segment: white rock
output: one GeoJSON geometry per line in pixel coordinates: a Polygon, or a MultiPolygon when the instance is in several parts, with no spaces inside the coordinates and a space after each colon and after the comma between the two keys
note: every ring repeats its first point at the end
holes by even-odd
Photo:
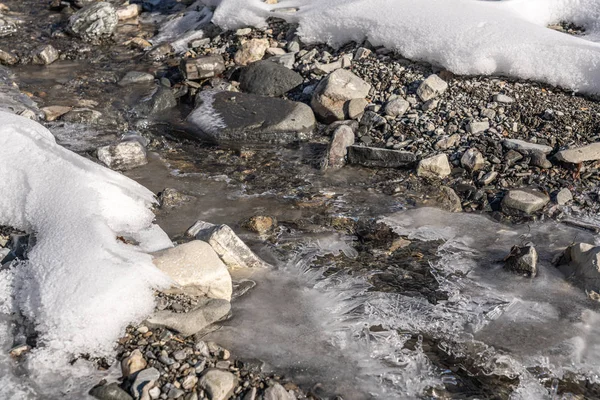
{"type": "Polygon", "coordinates": [[[461,165],[468,170],[472,172],[479,170],[484,167],[485,161],[480,151],[474,148],[469,148],[463,155],[461,159],[461,165]]]}
{"type": "Polygon", "coordinates": [[[59,58],[59,54],[57,50],[52,46],[48,44],[49,45],[43,45],[35,49],[33,53],[33,64],[47,65],[51,64],[59,58]]]}
{"type": "Polygon", "coordinates": [[[153,261],[157,268],[167,274],[174,282],[183,287],[185,291],[190,291],[197,295],[205,295],[210,298],[231,300],[232,290],[232,280],[227,268],[210,244],[199,240],[195,240],[154,254],[153,261]]]}
{"type": "Polygon", "coordinates": [[[570,190],[566,188],[563,188],[558,192],[556,196],[556,200],[557,204],[562,205],[564,205],[570,201],[573,200],[573,196],[570,190]]]}
{"type": "Polygon", "coordinates": [[[396,117],[404,115],[410,107],[410,103],[401,97],[398,97],[391,100],[386,104],[385,109],[385,114],[389,116],[396,117]]]}
{"type": "Polygon", "coordinates": [[[502,207],[521,211],[528,214],[532,213],[544,207],[549,202],[549,198],[546,194],[536,190],[528,189],[515,189],[509,191],[505,196],[502,202],[502,207]]]}
{"type": "Polygon", "coordinates": [[[147,164],[146,150],[143,145],[136,141],[125,141],[115,145],[100,147],[97,152],[99,160],[111,169],[120,170],[128,170],[143,165],[147,164]]]}
{"type": "Polygon", "coordinates": [[[564,162],[577,164],[582,162],[600,160],[600,141],[599,143],[595,143],[585,146],[577,148],[564,150],[559,151],[555,156],[557,160],[564,162]]]}
{"type": "Polygon", "coordinates": [[[244,42],[241,48],[235,53],[234,60],[236,64],[244,66],[252,62],[261,60],[265,54],[266,50],[270,47],[268,39],[251,39],[244,42]]]}
{"type": "Polygon", "coordinates": [[[211,400],[228,400],[231,396],[237,384],[237,378],[232,373],[214,368],[212,368],[205,371],[200,379],[199,384],[207,393],[211,400]]]}
{"type": "Polygon", "coordinates": [[[500,103],[509,104],[514,102],[514,100],[513,98],[503,94],[495,94],[493,98],[494,101],[500,103]]]}
{"type": "Polygon", "coordinates": [[[122,360],[121,364],[122,372],[122,376],[125,378],[133,374],[146,368],[147,363],[139,349],[135,349],[129,356],[122,360]]]}
{"type": "Polygon", "coordinates": [[[467,126],[467,130],[469,133],[476,134],[483,132],[484,132],[489,129],[490,126],[488,121],[471,121],[467,126]]]}
{"type": "Polygon", "coordinates": [[[276,383],[272,386],[266,389],[263,398],[265,400],[296,400],[296,396],[286,390],[281,384],[276,383]]]}
{"type": "Polygon", "coordinates": [[[434,74],[432,74],[421,83],[417,90],[417,94],[422,101],[425,102],[438,96],[446,91],[448,87],[448,84],[438,76],[434,74]]]}
{"type": "Polygon", "coordinates": [[[119,21],[121,21],[131,19],[136,17],[140,14],[141,10],[141,5],[139,4],[128,4],[130,5],[125,5],[118,8],[116,11],[117,16],[119,21]]]}
{"type": "Polygon", "coordinates": [[[344,69],[338,69],[330,74],[319,83],[314,92],[311,103],[313,109],[323,122],[330,123],[339,120],[343,120],[347,118],[345,107],[346,102],[355,99],[363,99],[368,96],[371,86],[363,80],[351,72],[344,69]]]}
{"type": "Polygon", "coordinates": [[[451,172],[451,168],[446,155],[444,154],[441,154],[434,156],[421,160],[417,168],[417,175],[424,177],[443,178],[448,176],[451,172]]]}

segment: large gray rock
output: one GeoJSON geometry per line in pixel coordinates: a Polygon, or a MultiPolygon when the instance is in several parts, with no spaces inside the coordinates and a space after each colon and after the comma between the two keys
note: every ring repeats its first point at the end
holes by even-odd
{"type": "Polygon", "coordinates": [[[510,271],[530,277],[534,278],[537,274],[537,268],[538,256],[537,252],[531,243],[524,246],[513,246],[509,255],[505,259],[504,268],[510,271]]]}
{"type": "Polygon", "coordinates": [[[361,165],[369,167],[383,167],[394,168],[410,166],[412,164],[416,162],[416,155],[410,152],[371,147],[355,146],[350,146],[348,149],[348,163],[361,165]]]}
{"type": "Polygon", "coordinates": [[[96,386],[89,391],[90,395],[100,400],[133,400],[133,398],[115,382],[109,384],[96,386]]]}
{"type": "Polygon", "coordinates": [[[208,242],[220,257],[229,269],[248,268],[261,268],[266,267],[266,263],[256,255],[251,250],[233,231],[228,225],[217,225],[202,221],[198,221],[185,233],[189,236],[193,236],[200,240],[208,242]]]}
{"type": "Polygon", "coordinates": [[[354,144],[355,140],[354,130],[349,125],[340,125],[334,131],[328,147],[324,168],[340,168],[344,166],[346,162],[346,158],[348,151],[348,147],[354,144]]]}
{"type": "Polygon", "coordinates": [[[228,400],[232,395],[238,381],[236,376],[229,372],[214,368],[210,368],[205,371],[199,381],[198,385],[206,391],[210,400],[228,400]]]}
{"type": "Polygon", "coordinates": [[[303,82],[302,76],[296,72],[291,70],[280,64],[266,60],[255,62],[249,65],[242,70],[240,78],[240,87],[243,91],[255,94],[269,96],[280,96],[298,86],[303,82]]]}
{"type": "Polygon", "coordinates": [[[118,22],[118,16],[115,8],[109,2],[100,2],[84,7],[70,17],[68,27],[71,32],[82,39],[88,41],[94,41],[109,37],[115,32],[118,22]]]}
{"type": "Polygon", "coordinates": [[[534,153],[542,153],[547,155],[549,153],[554,149],[549,146],[532,143],[517,139],[505,139],[502,143],[505,148],[509,150],[513,150],[517,151],[522,154],[527,155],[534,153]]]}
{"type": "Polygon", "coordinates": [[[368,96],[371,86],[363,80],[348,70],[343,69],[339,69],[330,74],[319,83],[315,89],[311,102],[311,106],[321,121],[325,123],[331,123],[340,120],[349,119],[347,107],[347,102],[353,99],[363,99],[368,96]]]}
{"type": "Polygon", "coordinates": [[[210,244],[199,240],[195,240],[154,254],[153,263],[157,268],[165,273],[176,283],[182,286],[185,291],[198,295],[204,295],[210,298],[223,299],[230,301],[232,293],[232,280],[227,268],[210,244]]]}
{"type": "Polygon", "coordinates": [[[125,141],[115,145],[105,146],[98,149],[97,154],[100,161],[108,167],[115,170],[128,170],[143,165],[147,164],[146,150],[143,145],[136,141],[125,141]]]}
{"type": "Polygon", "coordinates": [[[509,213],[515,210],[530,214],[543,208],[550,200],[548,195],[539,191],[531,189],[515,189],[509,191],[505,196],[502,202],[502,207],[504,211],[509,213]]]}
{"type": "Polygon", "coordinates": [[[448,84],[438,76],[434,74],[432,74],[423,81],[420,85],[417,90],[417,94],[422,101],[425,102],[432,99],[437,97],[448,89],[448,84]]]}
{"type": "Polygon", "coordinates": [[[316,121],[312,110],[306,104],[281,99],[250,94],[224,91],[223,92],[203,91],[196,97],[197,107],[187,118],[192,134],[202,139],[208,139],[219,144],[223,143],[235,145],[254,143],[288,143],[310,139],[316,121]]]}
{"type": "Polygon", "coordinates": [[[577,164],[582,162],[600,160],[600,141],[599,143],[595,143],[581,147],[572,149],[562,150],[555,154],[556,159],[562,162],[577,164]]]}
{"type": "Polygon", "coordinates": [[[445,154],[440,154],[435,156],[434,156],[421,160],[418,165],[417,170],[417,175],[422,177],[435,178],[444,178],[451,174],[451,167],[445,154]]]}
{"type": "Polygon", "coordinates": [[[600,246],[595,246],[591,244],[583,243],[577,243],[568,247],[559,261],[558,267],[573,283],[587,291],[593,291],[600,294],[600,246]]]}
{"type": "Polygon", "coordinates": [[[158,311],[146,320],[146,324],[151,327],[164,327],[178,332],[184,336],[190,336],[195,334],[226,316],[230,312],[231,308],[229,301],[221,299],[206,299],[200,302],[198,307],[193,310],[183,313],[179,313],[168,311],[158,311]]]}
{"type": "Polygon", "coordinates": [[[194,80],[210,78],[220,75],[225,71],[225,64],[222,56],[218,55],[212,55],[210,56],[204,56],[193,59],[183,59],[180,64],[180,68],[187,80],[194,80]]]}

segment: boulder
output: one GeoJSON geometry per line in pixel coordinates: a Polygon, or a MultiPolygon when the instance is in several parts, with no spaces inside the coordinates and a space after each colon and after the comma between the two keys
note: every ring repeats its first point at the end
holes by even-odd
{"type": "Polygon", "coordinates": [[[433,178],[444,178],[451,174],[451,168],[446,155],[444,154],[440,154],[435,156],[434,156],[421,160],[418,165],[417,170],[417,175],[419,176],[433,178]]]}
{"type": "Polygon", "coordinates": [[[504,197],[502,201],[502,207],[503,211],[510,213],[515,210],[530,214],[543,208],[550,200],[547,194],[531,189],[515,189],[509,191],[504,197]]]}
{"type": "Polygon", "coordinates": [[[222,299],[204,299],[197,308],[187,312],[179,313],[168,311],[158,311],[145,321],[149,327],[161,327],[173,330],[178,332],[184,336],[190,336],[195,334],[226,316],[230,312],[231,308],[229,301],[222,299]]]}
{"type": "Polygon", "coordinates": [[[210,78],[220,75],[225,71],[225,64],[222,56],[218,55],[211,55],[209,56],[204,56],[192,59],[183,59],[180,64],[180,69],[187,80],[194,80],[210,78]]]}
{"type": "Polygon", "coordinates": [[[587,161],[593,161],[600,160],[600,142],[587,145],[582,147],[564,150],[559,151],[555,156],[557,160],[562,162],[569,163],[578,164],[587,161]]]}
{"type": "Polygon", "coordinates": [[[394,168],[410,166],[412,164],[416,162],[416,156],[410,152],[379,148],[359,146],[348,146],[348,160],[350,164],[355,164],[370,167],[379,167],[394,168]]]}
{"type": "Polygon", "coordinates": [[[368,96],[371,86],[363,80],[348,70],[343,69],[339,69],[330,74],[319,83],[315,89],[311,102],[311,106],[321,121],[325,123],[331,123],[338,120],[349,119],[347,107],[347,102],[353,99],[363,99],[368,96]]]}
{"type": "Polygon", "coordinates": [[[87,6],[81,9],[71,16],[69,20],[68,28],[70,32],[84,40],[89,41],[94,41],[110,37],[116,30],[118,22],[118,16],[115,8],[109,2],[99,2],[87,6]]]}
{"type": "Polygon", "coordinates": [[[187,119],[192,135],[221,144],[237,145],[255,143],[276,143],[285,144],[310,139],[316,121],[311,108],[302,103],[276,98],[243,93],[227,92],[204,91],[199,93],[196,109],[190,113],[187,119]]]}
{"type": "Polygon", "coordinates": [[[116,170],[128,170],[147,164],[146,151],[143,145],[136,141],[126,141],[113,145],[101,147],[97,151],[98,159],[109,168],[116,170]]]}
{"type": "Polygon", "coordinates": [[[209,243],[217,253],[229,269],[248,268],[262,268],[266,266],[265,262],[252,252],[248,246],[237,236],[229,226],[225,225],[217,225],[202,221],[198,221],[185,233],[189,236],[193,236],[197,239],[205,241],[209,243]]]}
{"type": "Polygon", "coordinates": [[[210,244],[199,240],[195,240],[169,249],[164,250],[153,254],[153,262],[156,267],[167,275],[187,292],[197,295],[204,295],[210,298],[231,300],[232,290],[232,280],[227,268],[210,244]]]}
{"type": "Polygon", "coordinates": [[[504,268],[510,271],[530,277],[534,278],[537,274],[537,268],[538,256],[537,252],[531,243],[529,243],[524,246],[512,246],[510,253],[504,260],[504,268]]]}
{"type": "Polygon", "coordinates": [[[448,84],[438,76],[434,74],[432,74],[423,81],[419,86],[417,90],[417,94],[422,101],[425,102],[438,96],[446,91],[448,87],[448,84]]]}
{"type": "Polygon", "coordinates": [[[208,395],[210,400],[228,400],[232,395],[238,381],[237,377],[230,372],[214,368],[208,368],[203,374],[199,381],[198,385],[205,390],[208,395]]]}
{"type": "Polygon", "coordinates": [[[243,69],[240,76],[240,87],[243,91],[255,94],[267,96],[280,96],[303,83],[303,79],[301,75],[296,72],[291,70],[280,64],[266,60],[252,63],[243,69]]]}
{"type": "Polygon", "coordinates": [[[353,129],[347,125],[340,125],[334,131],[327,150],[324,168],[342,168],[346,163],[346,158],[348,151],[348,147],[353,145],[355,141],[355,135],[353,129]]]}

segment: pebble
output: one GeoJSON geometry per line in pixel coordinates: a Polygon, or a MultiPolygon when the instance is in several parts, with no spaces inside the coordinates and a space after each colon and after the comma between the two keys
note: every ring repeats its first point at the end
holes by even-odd
{"type": "Polygon", "coordinates": [[[573,196],[570,190],[566,188],[562,188],[556,195],[556,200],[557,204],[561,205],[565,205],[569,202],[573,200],[573,196]]]}
{"type": "Polygon", "coordinates": [[[238,381],[236,377],[232,373],[218,369],[211,368],[205,371],[199,381],[198,385],[204,389],[208,394],[210,400],[227,400],[233,393],[238,381]]]}
{"type": "Polygon", "coordinates": [[[447,90],[448,84],[437,75],[432,74],[423,81],[419,86],[417,90],[417,94],[421,100],[421,101],[425,102],[439,96],[447,90]]]}

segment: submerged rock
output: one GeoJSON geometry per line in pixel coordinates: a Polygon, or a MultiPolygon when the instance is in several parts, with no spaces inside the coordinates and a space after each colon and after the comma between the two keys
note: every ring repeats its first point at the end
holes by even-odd
{"type": "Polygon", "coordinates": [[[371,147],[355,146],[348,146],[348,157],[349,163],[361,165],[369,167],[380,167],[395,168],[408,166],[416,162],[416,155],[410,152],[371,147]]]}
{"type": "Polygon", "coordinates": [[[161,209],[168,209],[177,207],[183,204],[191,201],[195,199],[195,196],[187,195],[173,188],[166,188],[161,192],[159,193],[158,198],[160,205],[161,209]]]}
{"type": "Polygon", "coordinates": [[[265,234],[273,230],[277,225],[277,221],[274,217],[266,216],[253,216],[243,225],[249,230],[261,234],[265,234]]]}
{"type": "Polygon", "coordinates": [[[171,89],[161,85],[158,86],[150,97],[143,100],[135,107],[135,111],[139,114],[143,115],[152,116],[158,114],[163,111],[173,108],[177,105],[177,101],[171,89]]]}
{"type": "Polygon", "coordinates": [[[44,65],[48,65],[54,62],[59,59],[59,54],[57,50],[53,46],[49,45],[42,45],[33,51],[32,55],[32,59],[34,64],[44,65]]]}
{"type": "Polygon", "coordinates": [[[282,99],[243,93],[205,91],[199,93],[196,109],[188,116],[187,121],[193,130],[192,134],[202,139],[208,139],[217,143],[236,145],[256,143],[279,143],[284,144],[309,139],[312,135],[312,131],[316,122],[312,110],[305,104],[282,99]]]}
{"type": "Polygon", "coordinates": [[[69,30],[75,35],[86,41],[93,41],[109,37],[115,32],[118,22],[118,16],[115,8],[109,2],[100,2],[85,7],[80,10],[71,16],[69,20],[69,30]]]}
{"type": "Polygon", "coordinates": [[[266,60],[252,63],[242,70],[240,78],[240,87],[243,91],[255,94],[269,96],[280,96],[298,86],[303,82],[302,76],[296,72],[291,70],[280,64],[266,60]]]}
{"type": "Polygon", "coordinates": [[[504,268],[510,271],[525,275],[534,278],[537,274],[537,269],[538,255],[533,245],[530,243],[523,246],[513,246],[508,256],[504,260],[504,268]]]}
{"type": "Polygon", "coordinates": [[[346,163],[346,159],[348,152],[348,148],[354,144],[355,140],[355,135],[353,129],[347,125],[339,125],[334,131],[327,150],[325,162],[322,168],[342,168],[346,163]]]}

